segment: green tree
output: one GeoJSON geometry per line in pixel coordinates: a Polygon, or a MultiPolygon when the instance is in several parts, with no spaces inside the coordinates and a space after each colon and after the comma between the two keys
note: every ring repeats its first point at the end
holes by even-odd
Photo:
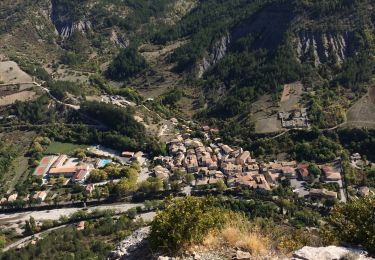
{"type": "Polygon", "coordinates": [[[123,178],[118,182],[114,188],[114,192],[115,196],[120,197],[122,196],[130,193],[136,191],[137,187],[136,178],[125,178],[127,177],[123,178]]]}
{"type": "Polygon", "coordinates": [[[310,163],[308,169],[310,174],[314,176],[315,177],[319,176],[321,173],[320,169],[319,168],[315,163],[310,163]]]}
{"type": "Polygon", "coordinates": [[[375,254],[375,204],[375,197],[364,197],[366,198],[357,199],[345,204],[339,204],[334,207],[331,214],[327,219],[328,225],[328,234],[332,235],[332,237],[336,238],[340,241],[363,246],[371,253],[375,254]]]}
{"type": "Polygon", "coordinates": [[[4,248],[4,247],[6,243],[6,237],[4,235],[0,234],[0,249],[4,248]]]}
{"type": "Polygon", "coordinates": [[[96,170],[91,171],[89,178],[90,181],[95,182],[99,182],[104,181],[108,179],[108,175],[106,171],[98,169],[94,169],[96,170]]]}
{"type": "Polygon", "coordinates": [[[217,189],[220,193],[223,193],[227,188],[227,187],[223,180],[219,180],[215,185],[217,189]]]}
{"type": "Polygon", "coordinates": [[[30,221],[30,226],[33,232],[34,233],[37,229],[37,227],[35,219],[31,216],[30,215],[29,223],[30,221]]]}
{"type": "Polygon", "coordinates": [[[195,179],[193,174],[187,174],[186,173],[185,178],[186,183],[190,184],[194,179],[195,179]]]}

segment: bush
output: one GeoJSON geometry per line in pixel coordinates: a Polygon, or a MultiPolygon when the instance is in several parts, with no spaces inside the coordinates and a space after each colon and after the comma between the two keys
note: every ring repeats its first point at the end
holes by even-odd
{"type": "Polygon", "coordinates": [[[0,249],[4,248],[4,247],[6,243],[6,237],[4,235],[0,234],[0,249]]]}
{"type": "Polygon", "coordinates": [[[349,203],[336,205],[332,211],[332,213],[327,220],[328,224],[328,234],[332,237],[336,238],[340,241],[357,245],[363,245],[371,254],[375,254],[375,213],[375,197],[367,197],[360,199],[354,200],[349,203]]]}
{"type": "Polygon", "coordinates": [[[158,213],[151,225],[150,244],[154,249],[170,253],[176,253],[194,243],[201,243],[209,232],[210,231],[222,227],[226,220],[226,215],[224,211],[213,206],[214,200],[210,198],[204,198],[188,197],[181,199],[168,199],[164,211],[158,213]]]}

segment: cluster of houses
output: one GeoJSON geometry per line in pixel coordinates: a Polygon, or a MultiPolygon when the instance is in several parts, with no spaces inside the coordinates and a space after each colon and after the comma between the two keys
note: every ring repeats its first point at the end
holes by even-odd
{"type": "Polygon", "coordinates": [[[64,154],[62,154],[57,156],[53,155],[44,157],[34,171],[33,175],[40,177],[45,181],[52,178],[57,178],[62,177],[66,178],[67,182],[71,181],[74,183],[78,183],[83,184],[88,178],[90,173],[93,169],[106,167],[105,166],[112,161],[110,159],[86,158],[82,160],[76,158],[72,158],[64,154]]]}
{"type": "MultiPolygon", "coordinates": [[[[122,164],[127,164],[136,161],[143,163],[144,161],[144,154],[140,151],[137,152],[123,151],[120,156],[114,156],[108,153],[107,156],[99,153],[97,158],[87,157],[82,159],[71,157],[65,154],[57,155],[51,155],[43,157],[40,161],[38,166],[34,170],[33,175],[42,179],[42,184],[53,185],[57,179],[61,178],[64,181],[63,186],[69,183],[74,183],[82,185],[85,187],[85,193],[90,194],[94,189],[97,184],[87,183],[87,180],[94,169],[101,169],[116,159],[116,161],[122,164]]],[[[36,191],[31,198],[28,194],[28,196],[20,198],[16,192],[0,199],[0,204],[12,203],[18,200],[28,201],[33,200],[39,202],[44,202],[48,194],[48,191],[36,191]]]]}
{"type": "MultiPolygon", "coordinates": [[[[257,160],[251,157],[251,153],[240,148],[236,147],[231,147],[223,143],[205,145],[200,138],[189,138],[188,134],[176,136],[178,137],[169,143],[169,156],[163,156],[155,157],[154,161],[156,165],[153,171],[156,177],[162,179],[167,179],[172,175],[178,171],[180,172],[194,174],[195,178],[193,185],[203,185],[214,184],[221,180],[229,187],[246,187],[256,189],[270,190],[284,180],[289,179],[298,179],[305,182],[310,176],[309,169],[309,165],[305,163],[298,164],[294,161],[257,162],[257,160]]],[[[327,181],[335,181],[341,179],[341,174],[333,169],[329,166],[323,166],[322,171],[327,181]]],[[[337,198],[337,193],[321,189],[312,189],[310,193],[311,197],[337,198]]]]}
{"type": "Polygon", "coordinates": [[[136,104],[127,100],[123,97],[118,95],[105,95],[101,96],[101,102],[112,104],[122,107],[135,106],[136,104]]]}
{"type": "Polygon", "coordinates": [[[279,120],[281,120],[281,124],[283,128],[289,128],[287,129],[295,128],[299,128],[297,129],[304,128],[310,128],[310,126],[307,113],[307,109],[305,108],[300,108],[302,109],[298,109],[288,112],[279,112],[278,115],[279,120]]]}
{"type": "Polygon", "coordinates": [[[27,202],[31,199],[37,202],[42,202],[46,199],[48,192],[46,191],[38,191],[37,190],[31,198],[29,194],[26,196],[20,198],[18,195],[18,193],[13,193],[7,197],[4,197],[0,199],[0,205],[2,205],[8,203],[13,203],[17,201],[17,200],[21,200],[25,202],[27,202]]]}

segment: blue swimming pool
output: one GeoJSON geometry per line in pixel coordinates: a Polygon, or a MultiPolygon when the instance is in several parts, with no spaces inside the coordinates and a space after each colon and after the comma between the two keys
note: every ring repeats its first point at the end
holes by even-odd
{"type": "Polygon", "coordinates": [[[100,160],[97,166],[98,168],[102,168],[106,166],[108,164],[112,162],[112,160],[110,159],[104,159],[100,160]]]}

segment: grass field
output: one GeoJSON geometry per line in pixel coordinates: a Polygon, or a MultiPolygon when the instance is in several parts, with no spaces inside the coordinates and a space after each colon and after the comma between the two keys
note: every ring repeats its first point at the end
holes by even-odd
{"type": "Polygon", "coordinates": [[[77,149],[81,148],[85,148],[87,146],[81,145],[79,145],[70,143],[52,142],[45,152],[47,154],[60,154],[64,153],[65,154],[70,153],[77,149]]]}
{"type": "Polygon", "coordinates": [[[347,115],[347,122],[346,126],[351,127],[365,127],[375,129],[375,86],[369,89],[368,94],[363,97],[359,100],[348,110],[347,115]]]}
{"type": "Polygon", "coordinates": [[[27,178],[28,160],[29,158],[25,156],[29,148],[32,141],[36,136],[35,132],[21,131],[13,131],[11,132],[1,133],[1,137],[5,144],[13,144],[14,149],[16,155],[9,170],[9,171],[2,173],[0,181],[0,188],[5,192],[9,192],[13,191],[16,184],[21,183],[27,178]]]}
{"type": "Polygon", "coordinates": [[[274,103],[269,95],[265,95],[261,97],[255,102],[252,105],[251,109],[253,118],[255,122],[255,132],[260,134],[271,133],[275,133],[283,130],[281,125],[281,121],[277,117],[277,112],[288,112],[295,109],[299,108],[301,106],[300,102],[303,91],[303,86],[301,82],[296,82],[291,84],[286,84],[283,91],[282,96],[278,105],[274,103]]]}

